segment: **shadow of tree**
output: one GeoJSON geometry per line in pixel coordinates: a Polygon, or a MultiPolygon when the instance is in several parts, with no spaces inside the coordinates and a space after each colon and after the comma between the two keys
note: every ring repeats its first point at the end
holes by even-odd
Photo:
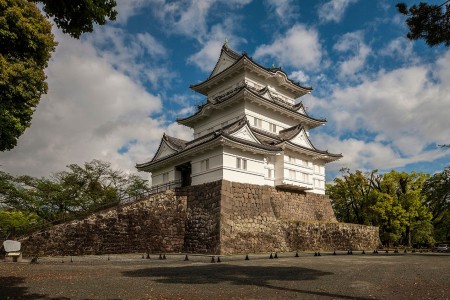
{"type": "Polygon", "coordinates": [[[43,294],[32,293],[28,293],[28,287],[21,286],[25,283],[25,277],[5,276],[7,277],[0,277],[0,299],[37,299],[60,300],[67,300],[71,298],[61,297],[53,298],[43,294]]]}
{"type": "Polygon", "coordinates": [[[257,286],[272,289],[328,297],[346,299],[372,299],[370,298],[357,298],[350,296],[319,291],[315,291],[292,288],[276,285],[277,282],[284,281],[289,282],[315,280],[322,276],[333,275],[333,273],[311,269],[298,267],[267,267],[251,266],[219,265],[214,265],[177,267],[164,267],[148,268],[123,272],[122,275],[130,277],[147,277],[157,283],[172,284],[216,284],[222,282],[229,282],[234,285],[247,286],[257,286]]]}

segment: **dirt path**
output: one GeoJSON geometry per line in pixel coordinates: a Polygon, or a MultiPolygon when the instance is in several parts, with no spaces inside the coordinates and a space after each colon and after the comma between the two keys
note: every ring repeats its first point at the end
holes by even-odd
{"type": "Polygon", "coordinates": [[[56,258],[40,258],[38,264],[0,262],[0,299],[415,299],[450,299],[450,255],[424,254],[384,254],[374,255],[370,254],[338,255],[325,254],[320,257],[315,257],[309,253],[303,253],[297,258],[290,254],[281,254],[278,259],[269,259],[267,255],[250,255],[250,260],[246,261],[243,256],[221,257],[221,263],[211,263],[211,257],[197,256],[189,256],[189,261],[184,261],[184,255],[167,255],[167,260],[159,260],[157,255],[143,260],[140,254],[115,255],[111,256],[97,256],[75,257],[56,258]]]}

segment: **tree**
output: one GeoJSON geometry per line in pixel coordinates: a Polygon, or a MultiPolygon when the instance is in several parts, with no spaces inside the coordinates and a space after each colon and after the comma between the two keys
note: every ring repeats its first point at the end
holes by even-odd
{"type": "Polygon", "coordinates": [[[425,196],[421,193],[423,184],[427,178],[425,174],[413,172],[409,173],[392,171],[384,174],[377,174],[377,170],[365,173],[358,170],[353,173],[344,168],[342,172],[342,178],[336,178],[333,185],[327,185],[326,193],[329,195],[338,220],[346,222],[378,226],[380,230],[381,241],[387,245],[399,242],[409,245],[416,243],[433,243],[433,227],[431,221],[432,216],[425,200],[425,196]]]}
{"type": "Polygon", "coordinates": [[[368,225],[372,224],[372,221],[369,209],[372,203],[372,194],[373,188],[368,179],[375,176],[376,170],[367,175],[358,170],[352,174],[348,168],[344,168],[340,170],[342,174],[342,178],[336,178],[333,185],[327,185],[326,191],[332,200],[332,204],[338,220],[345,222],[363,224],[368,225]]]}
{"type": "Polygon", "coordinates": [[[31,123],[31,118],[35,108],[39,102],[41,95],[47,92],[44,70],[56,45],[51,30],[51,23],[43,17],[37,7],[28,1],[20,0],[0,0],[0,46],[0,92],[0,151],[12,149],[17,143],[18,138],[31,123]]]}
{"type": "Polygon", "coordinates": [[[57,26],[62,29],[63,32],[68,34],[77,39],[84,33],[93,31],[93,24],[96,23],[103,26],[107,20],[116,20],[117,13],[114,9],[116,5],[116,0],[49,0],[30,0],[31,2],[42,3],[44,12],[47,14],[47,17],[52,17],[57,26]]]}
{"type": "MultiPolygon", "coordinates": [[[[37,178],[30,176],[13,176],[4,172],[0,171],[0,211],[11,213],[20,212],[27,216],[34,216],[35,224],[48,223],[56,223],[79,216],[85,216],[96,211],[116,205],[122,200],[136,200],[142,198],[149,189],[148,182],[133,174],[128,175],[118,170],[112,169],[109,163],[96,160],[81,165],[73,164],[67,166],[68,170],[59,172],[48,178],[37,178]]],[[[10,227],[18,227],[10,222],[10,227]]]]}
{"type": "Polygon", "coordinates": [[[44,71],[57,44],[51,31],[51,24],[42,14],[35,3],[42,3],[44,10],[48,17],[52,17],[59,28],[73,37],[79,38],[82,33],[93,31],[93,23],[105,24],[107,18],[114,21],[117,13],[114,9],[116,4],[114,0],[13,0],[0,0],[0,116],[0,151],[12,150],[17,144],[17,140],[31,124],[32,115],[40,100],[41,96],[47,92],[48,88],[44,71]]]}
{"type": "Polygon", "coordinates": [[[399,3],[396,5],[399,12],[407,16],[406,23],[408,26],[410,31],[407,33],[407,37],[412,40],[424,39],[429,46],[435,46],[443,43],[446,46],[450,46],[450,0],[446,0],[442,5],[430,5],[422,2],[417,5],[414,5],[408,8],[405,3],[399,3]]]}
{"type": "Polygon", "coordinates": [[[380,232],[384,233],[384,239],[387,243],[394,242],[401,242],[406,245],[410,246],[414,243],[433,243],[431,220],[431,215],[426,205],[425,198],[421,193],[422,187],[427,178],[426,174],[413,172],[409,173],[403,172],[391,171],[378,178],[372,182],[376,192],[375,193],[378,198],[375,205],[371,207],[379,219],[380,232]]]}
{"type": "Polygon", "coordinates": [[[441,172],[435,174],[428,179],[424,184],[422,192],[426,198],[426,203],[432,215],[432,221],[437,234],[437,240],[446,240],[450,235],[450,165],[441,172]]]}

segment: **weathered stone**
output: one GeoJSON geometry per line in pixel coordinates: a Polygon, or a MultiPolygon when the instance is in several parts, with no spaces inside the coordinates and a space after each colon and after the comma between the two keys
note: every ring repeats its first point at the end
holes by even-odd
{"type": "Polygon", "coordinates": [[[132,252],[189,252],[217,254],[282,251],[352,249],[356,250],[373,249],[379,245],[378,228],[374,227],[351,224],[338,223],[327,196],[315,194],[306,194],[282,191],[271,187],[224,181],[218,181],[201,185],[163,192],[142,200],[97,213],[83,220],[77,220],[55,226],[42,232],[36,233],[22,240],[22,246],[25,253],[33,255],[73,255],[132,252]]]}

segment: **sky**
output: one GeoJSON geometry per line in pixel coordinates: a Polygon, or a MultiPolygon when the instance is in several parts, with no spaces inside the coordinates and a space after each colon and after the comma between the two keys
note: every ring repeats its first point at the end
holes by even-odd
{"type": "MultiPolygon", "coordinates": [[[[281,67],[291,79],[313,88],[313,92],[301,98],[311,116],[328,120],[326,125],[311,130],[310,138],[317,148],[343,154],[342,160],[327,165],[327,180],[331,181],[343,167],[353,170],[416,171],[433,174],[450,165],[450,151],[436,146],[450,143],[450,49],[443,46],[430,48],[422,41],[409,41],[406,37],[405,17],[396,11],[395,1],[339,0],[193,0],[177,1],[155,0],[117,0],[118,20],[95,28],[93,33],[85,34],[77,41],[54,27],[53,31],[59,43],[46,71],[49,90],[42,98],[33,116],[32,123],[13,150],[0,153],[0,169],[16,175],[24,174],[40,177],[48,177],[73,163],[81,164],[96,159],[110,162],[112,167],[131,173],[137,172],[134,165],[152,159],[163,133],[187,140],[193,137],[191,130],[176,123],[176,118],[194,114],[196,105],[205,102],[205,97],[190,90],[189,85],[206,80],[213,68],[226,38],[229,47],[240,53],[244,51],[260,65],[281,67]]],[[[440,1],[426,1],[436,4],[440,1]]]]}

